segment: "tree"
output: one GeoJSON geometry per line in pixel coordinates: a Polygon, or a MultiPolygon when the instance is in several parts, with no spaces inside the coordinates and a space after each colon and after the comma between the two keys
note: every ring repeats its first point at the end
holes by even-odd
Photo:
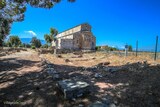
{"type": "Polygon", "coordinates": [[[10,36],[8,41],[11,45],[13,47],[17,47],[21,45],[21,41],[19,37],[17,36],[10,36]]]}
{"type": "Polygon", "coordinates": [[[35,37],[32,37],[31,44],[31,45],[37,47],[35,48],[40,48],[41,46],[41,41],[35,37]]]}
{"type": "Polygon", "coordinates": [[[51,44],[49,45],[51,46],[52,41],[55,40],[55,36],[59,33],[58,32],[56,29],[52,28],[50,28],[50,34],[45,34],[44,37],[47,43],[51,44]]]}
{"type": "Polygon", "coordinates": [[[118,49],[114,47],[109,47],[109,51],[117,51],[118,49]]]}
{"type": "MultiPolygon", "coordinates": [[[[45,8],[49,9],[51,8],[57,3],[61,2],[61,0],[0,0],[0,46],[2,46],[2,44],[7,35],[9,35],[9,33],[11,26],[13,22],[22,21],[24,20],[24,14],[26,10],[26,6],[29,5],[33,7],[40,8],[45,8]]],[[[68,0],[66,1],[72,2],[76,1],[74,0],[68,0]]]]}
{"type": "Polygon", "coordinates": [[[128,51],[132,51],[133,49],[131,45],[128,46],[128,51]]]}
{"type": "Polygon", "coordinates": [[[11,21],[6,19],[3,19],[0,14],[0,47],[2,47],[2,45],[6,37],[6,35],[9,35],[10,29],[10,25],[11,21]]]}

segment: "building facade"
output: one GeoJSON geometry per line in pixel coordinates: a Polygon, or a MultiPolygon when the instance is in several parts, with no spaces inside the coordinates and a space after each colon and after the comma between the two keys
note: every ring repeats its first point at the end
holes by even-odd
{"type": "Polygon", "coordinates": [[[93,35],[91,31],[91,27],[88,23],[84,23],[84,24],[79,25],[63,32],[58,34],[56,37],[56,41],[54,41],[52,42],[52,46],[56,47],[56,49],[68,49],[83,50],[94,50],[96,45],[96,39],[94,35],[93,35]]]}

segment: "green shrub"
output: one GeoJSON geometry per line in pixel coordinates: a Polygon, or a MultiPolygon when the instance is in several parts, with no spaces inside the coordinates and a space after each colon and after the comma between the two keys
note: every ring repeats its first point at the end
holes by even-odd
{"type": "Polygon", "coordinates": [[[20,44],[19,47],[24,47],[23,44],[20,44]]]}
{"type": "Polygon", "coordinates": [[[97,51],[101,49],[100,48],[99,46],[95,46],[97,47],[95,48],[97,51]]]}
{"type": "Polygon", "coordinates": [[[31,49],[35,49],[35,46],[32,46],[31,49]]]}

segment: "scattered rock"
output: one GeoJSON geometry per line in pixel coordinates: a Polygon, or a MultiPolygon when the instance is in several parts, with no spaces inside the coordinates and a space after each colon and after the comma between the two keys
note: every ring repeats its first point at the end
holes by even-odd
{"type": "Polygon", "coordinates": [[[55,68],[49,68],[45,69],[50,76],[52,76],[52,77],[54,80],[61,79],[61,77],[59,73],[58,72],[53,69],[55,68]]]}
{"type": "Polygon", "coordinates": [[[118,104],[118,103],[115,99],[114,104],[118,104]]]}
{"type": "Polygon", "coordinates": [[[79,55],[78,58],[82,58],[83,56],[84,55],[79,55]]]}
{"type": "Polygon", "coordinates": [[[54,80],[61,79],[60,75],[59,74],[56,74],[52,75],[52,76],[54,80]]]}
{"type": "Polygon", "coordinates": [[[118,71],[119,70],[121,69],[119,68],[111,67],[107,67],[103,69],[107,72],[109,72],[113,73],[118,71]]]}
{"type": "Polygon", "coordinates": [[[130,63],[131,62],[127,62],[126,65],[129,65],[130,63]]]}
{"type": "Polygon", "coordinates": [[[74,55],[82,55],[82,52],[73,52],[74,55]]]}
{"type": "Polygon", "coordinates": [[[94,103],[88,106],[91,107],[109,107],[109,106],[98,101],[99,102],[94,103]]]}
{"type": "Polygon", "coordinates": [[[45,69],[49,75],[56,74],[57,72],[53,69],[55,68],[48,68],[46,69],[45,69]]]}
{"type": "Polygon", "coordinates": [[[110,62],[104,62],[103,65],[105,66],[110,64],[110,62]]]}
{"type": "Polygon", "coordinates": [[[110,62],[102,62],[104,63],[100,63],[96,66],[100,66],[98,67],[102,66],[106,66],[110,64],[110,62]]]}
{"type": "Polygon", "coordinates": [[[108,105],[111,103],[110,99],[108,98],[102,98],[103,102],[104,103],[108,105]]]}
{"type": "Polygon", "coordinates": [[[18,52],[20,52],[19,48],[17,51],[18,52]]]}
{"type": "Polygon", "coordinates": [[[112,103],[112,104],[109,105],[109,107],[116,107],[116,105],[112,103]]]}
{"type": "Polygon", "coordinates": [[[53,64],[47,64],[48,69],[49,68],[53,68],[53,64]]]}
{"type": "Polygon", "coordinates": [[[83,104],[79,104],[78,107],[84,107],[84,105],[83,104]]]}
{"type": "Polygon", "coordinates": [[[94,58],[96,57],[92,58],[93,60],[97,58],[94,58]]]}
{"type": "Polygon", "coordinates": [[[66,63],[71,62],[69,59],[65,59],[65,61],[66,63]]]}
{"type": "Polygon", "coordinates": [[[102,78],[103,76],[99,73],[95,73],[94,77],[97,78],[102,78]]]}
{"type": "Polygon", "coordinates": [[[2,56],[6,56],[6,54],[4,53],[0,53],[0,58],[2,56]]]}
{"type": "Polygon", "coordinates": [[[59,55],[55,55],[57,56],[55,57],[62,58],[62,55],[58,54],[59,55]]]}
{"type": "Polygon", "coordinates": [[[145,60],[141,63],[146,64],[148,63],[147,60],[145,60]]]}

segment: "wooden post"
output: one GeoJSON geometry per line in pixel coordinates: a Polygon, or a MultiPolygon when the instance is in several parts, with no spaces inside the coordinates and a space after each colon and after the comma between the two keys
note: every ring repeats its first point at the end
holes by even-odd
{"type": "Polygon", "coordinates": [[[157,54],[158,42],[158,35],[156,38],[156,42],[155,51],[155,55],[154,60],[158,59],[157,58],[157,54]]]}
{"type": "Polygon", "coordinates": [[[136,46],[136,58],[138,55],[138,41],[137,39],[136,46]]]}

